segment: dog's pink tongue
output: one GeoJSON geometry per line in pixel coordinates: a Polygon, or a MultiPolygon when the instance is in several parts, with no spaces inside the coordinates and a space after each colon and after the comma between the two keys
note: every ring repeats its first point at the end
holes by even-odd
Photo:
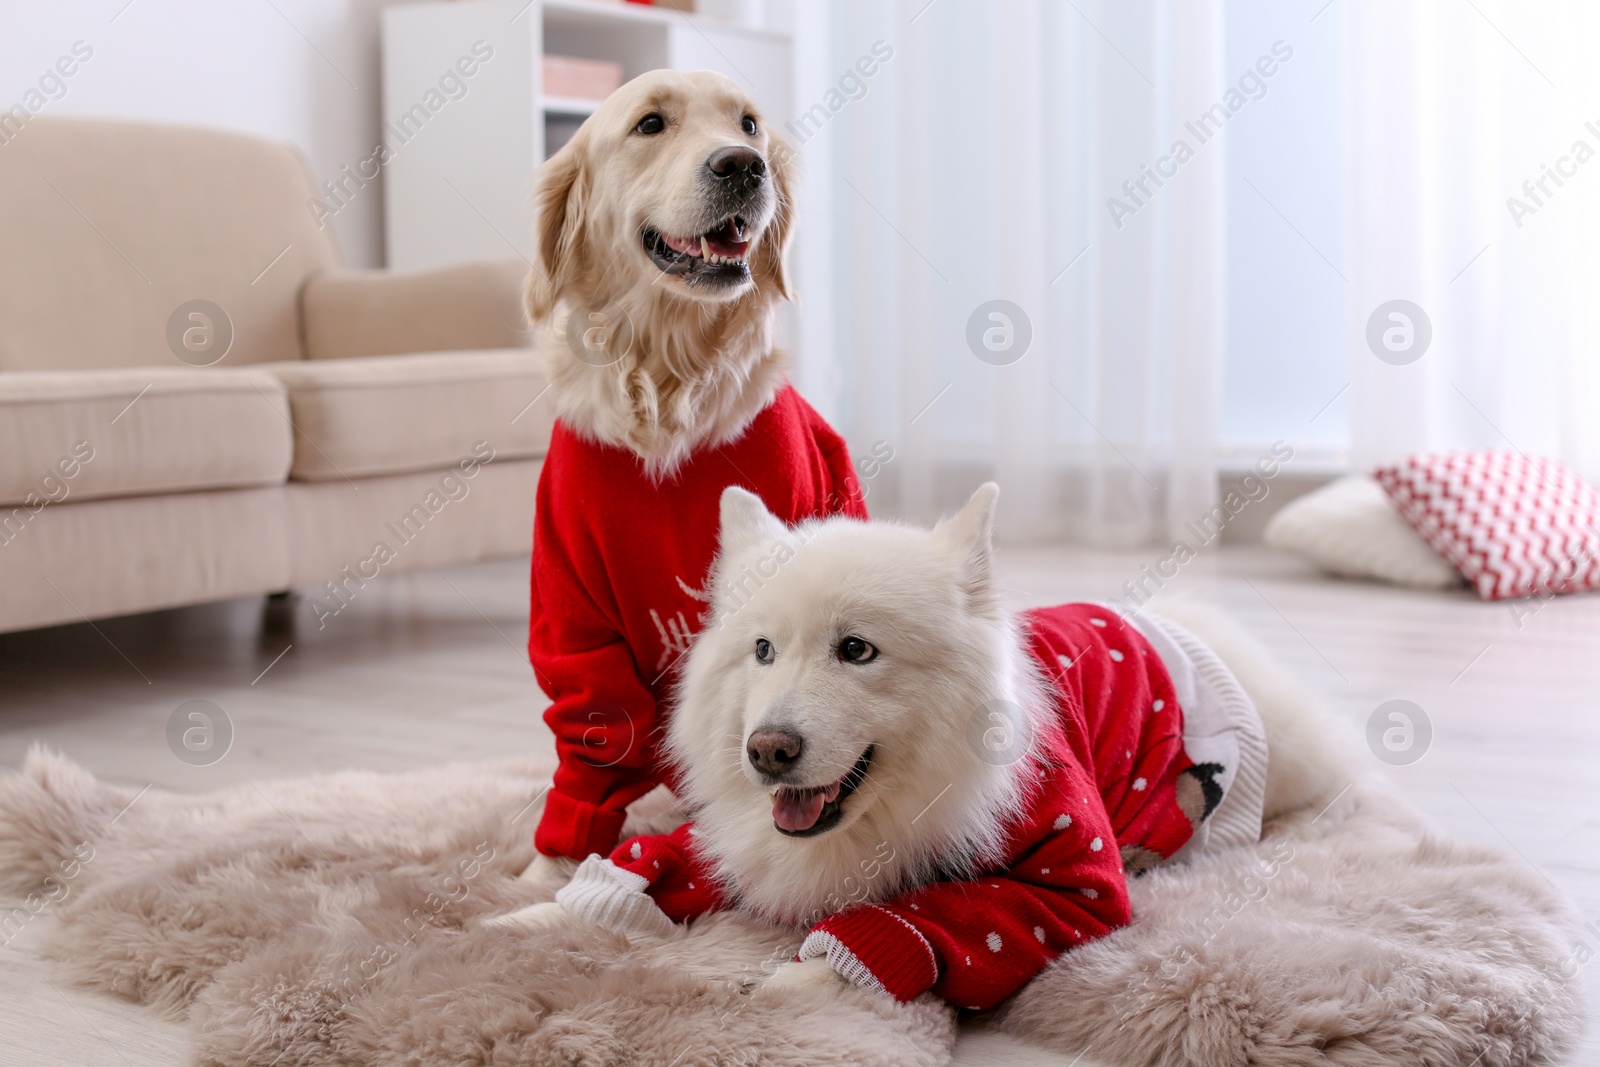
{"type": "Polygon", "coordinates": [[[804,831],[814,826],[820,817],[825,800],[824,790],[797,790],[785,788],[779,790],[774,799],[772,812],[774,821],[781,829],[791,832],[804,831]]]}
{"type": "Polygon", "coordinates": [[[717,230],[707,234],[707,241],[710,248],[717,255],[734,258],[744,257],[750,242],[740,239],[731,219],[717,230]]]}

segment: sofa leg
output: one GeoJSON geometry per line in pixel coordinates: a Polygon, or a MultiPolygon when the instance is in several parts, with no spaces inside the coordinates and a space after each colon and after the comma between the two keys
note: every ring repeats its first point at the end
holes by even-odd
{"type": "Polygon", "coordinates": [[[262,602],[260,616],[261,629],[263,633],[279,634],[291,631],[295,628],[295,613],[299,598],[293,589],[273,592],[266,595],[262,602]]]}

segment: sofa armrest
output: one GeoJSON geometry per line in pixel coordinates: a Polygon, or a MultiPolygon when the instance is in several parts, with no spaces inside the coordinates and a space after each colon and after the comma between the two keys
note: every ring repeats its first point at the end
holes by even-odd
{"type": "Polygon", "coordinates": [[[418,272],[340,269],[319,274],[307,281],[300,293],[307,357],[314,360],[452,350],[527,347],[529,338],[523,306],[523,292],[528,266],[521,258],[478,262],[418,272]]]}

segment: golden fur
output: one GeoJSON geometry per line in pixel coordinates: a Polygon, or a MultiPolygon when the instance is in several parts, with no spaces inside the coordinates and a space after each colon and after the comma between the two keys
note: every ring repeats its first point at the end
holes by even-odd
{"type": "Polygon", "coordinates": [[[557,414],[571,430],[636,452],[656,476],[669,473],[698,446],[732,439],[766,405],[783,382],[783,358],[772,342],[776,300],[790,295],[784,260],[791,234],[791,152],[768,132],[757,108],[731,80],[712,72],[654,71],[633,80],[614,93],[542,168],[537,189],[536,263],[528,282],[526,306],[539,335],[557,414]],[[646,226],[673,233],[697,233],[709,216],[698,184],[710,152],[735,143],[753,147],[764,157],[771,183],[768,208],[749,220],[749,281],[737,287],[704,293],[659,269],[640,244],[646,226]],[[578,356],[567,333],[596,326],[621,339],[618,311],[631,327],[632,342],[608,366],[578,356]],[[662,114],[668,129],[654,136],[640,136],[634,127],[648,113],[662,114]],[[760,132],[750,138],[739,127],[745,115],[756,118],[760,132]]]}

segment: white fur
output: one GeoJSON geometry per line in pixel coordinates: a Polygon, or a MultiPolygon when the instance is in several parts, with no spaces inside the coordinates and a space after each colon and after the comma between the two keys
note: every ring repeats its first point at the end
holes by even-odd
{"type": "Polygon", "coordinates": [[[577,868],[577,862],[566,857],[556,857],[537,854],[520,876],[523,880],[558,887],[567,883],[577,868]]]}
{"type": "MultiPolygon", "coordinates": [[[[508,914],[489,918],[486,922],[493,925],[509,927],[520,927],[528,929],[558,928],[574,925],[579,921],[561,904],[555,901],[546,901],[528,905],[508,914]]],[[[527,880],[525,872],[523,880],[527,880]]]]}
{"type": "Polygon", "coordinates": [[[996,489],[988,485],[958,514],[932,531],[896,524],[835,518],[787,529],[751,494],[732,487],[723,496],[721,550],[712,575],[713,615],[688,656],[668,742],[669,755],[683,768],[683,800],[696,821],[697,833],[748,910],[776,921],[798,924],[832,912],[858,899],[884,899],[925,880],[968,874],[979,862],[998,859],[1005,822],[1027,801],[1026,758],[995,766],[970,742],[971,724],[999,700],[1025,718],[1006,727],[1036,741],[1055,729],[1044,690],[1012,617],[1001,609],[993,587],[990,534],[996,489]],[[797,785],[824,785],[845,775],[870,743],[875,753],[870,770],[835,828],[809,839],[785,836],[774,827],[770,792],[745,758],[745,739],[759,726],[788,725],[806,740],[797,785]],[[861,637],[880,649],[876,661],[858,665],[843,662],[834,651],[844,636],[861,637]],[[769,639],[778,650],[773,664],[760,664],[753,652],[758,638],[769,639]]]}
{"type": "Polygon", "coordinates": [[[787,989],[804,988],[841,989],[849,987],[851,983],[830,966],[825,957],[816,957],[802,961],[790,961],[780,965],[762,985],[762,989],[787,989]]]}

